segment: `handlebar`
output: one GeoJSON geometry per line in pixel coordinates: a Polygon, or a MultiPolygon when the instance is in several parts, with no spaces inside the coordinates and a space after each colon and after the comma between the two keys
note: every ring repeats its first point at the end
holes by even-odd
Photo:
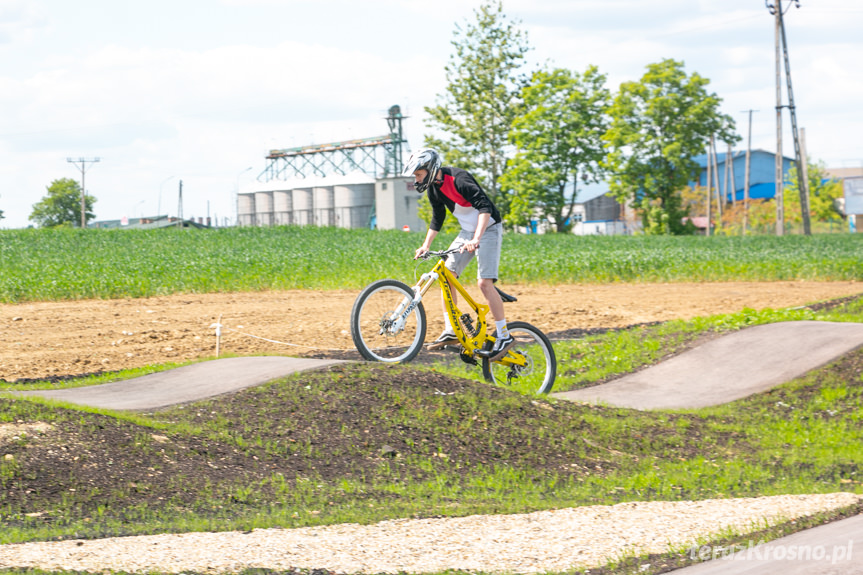
{"type": "Polygon", "coordinates": [[[425,253],[418,258],[420,259],[426,260],[434,256],[444,258],[449,255],[458,252],[460,248],[451,249],[439,251],[434,251],[430,250],[425,253]]]}

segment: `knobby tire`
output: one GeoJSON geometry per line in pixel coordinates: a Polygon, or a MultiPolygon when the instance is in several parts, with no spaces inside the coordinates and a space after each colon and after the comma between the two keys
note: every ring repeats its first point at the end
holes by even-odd
{"type": "Polygon", "coordinates": [[[525,368],[512,367],[484,358],[482,364],[483,375],[487,381],[506,387],[517,387],[523,391],[539,394],[549,393],[553,387],[556,376],[556,357],[551,343],[543,332],[537,328],[525,322],[514,321],[508,324],[507,328],[518,342],[507,354],[521,354],[528,359],[528,364],[525,368]]]}
{"type": "Polygon", "coordinates": [[[374,282],[366,287],[356,299],[351,314],[351,335],[357,350],[365,360],[392,363],[402,363],[412,361],[422,348],[425,339],[427,326],[425,312],[421,301],[407,316],[404,330],[397,334],[381,333],[385,328],[390,316],[405,298],[413,298],[414,293],[412,288],[397,280],[387,279],[374,282]]]}

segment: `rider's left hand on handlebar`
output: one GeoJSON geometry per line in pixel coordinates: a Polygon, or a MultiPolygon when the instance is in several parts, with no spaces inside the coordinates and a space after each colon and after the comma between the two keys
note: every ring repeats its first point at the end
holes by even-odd
{"type": "Polygon", "coordinates": [[[469,252],[474,252],[479,246],[479,240],[473,239],[464,243],[461,247],[460,252],[468,251],[469,252]]]}

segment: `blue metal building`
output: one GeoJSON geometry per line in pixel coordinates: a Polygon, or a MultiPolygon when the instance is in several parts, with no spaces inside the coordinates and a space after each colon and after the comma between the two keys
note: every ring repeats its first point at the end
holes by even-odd
{"type": "MultiPolygon", "coordinates": [[[[759,149],[751,150],[750,167],[750,188],[749,195],[750,199],[757,199],[774,198],[776,190],[775,173],[775,153],[759,149]]],[[[716,163],[718,167],[718,177],[720,193],[725,193],[726,163],[726,157],[730,158],[734,174],[733,201],[742,201],[744,196],[746,150],[729,153],[717,153],[716,163]]],[[[703,154],[693,158],[701,168],[698,186],[707,187],[707,155],[703,154]]],[[[783,173],[787,182],[787,172],[793,164],[793,159],[783,156],[783,173]]],[[[727,202],[732,202],[731,190],[726,197],[727,202]]]]}

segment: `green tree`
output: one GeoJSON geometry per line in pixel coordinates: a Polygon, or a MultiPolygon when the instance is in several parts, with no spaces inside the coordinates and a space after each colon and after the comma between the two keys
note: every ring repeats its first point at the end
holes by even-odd
{"type": "MultiPolygon", "coordinates": [[[[826,172],[826,163],[819,162],[807,164],[809,191],[810,217],[817,221],[828,221],[840,219],[842,215],[837,208],[836,200],[843,197],[844,193],[841,181],[829,177],[826,172]]],[[[783,190],[785,221],[798,223],[802,221],[797,173],[797,168],[795,164],[787,172],[783,190]]]]}
{"type": "MultiPolygon", "coordinates": [[[[81,187],[74,179],[62,178],[52,182],[47,188],[48,194],[39,202],[33,205],[33,210],[28,219],[45,228],[62,226],[69,227],[79,227],[81,220],[81,187]]],[[[96,200],[93,196],[86,195],[85,199],[86,217],[87,222],[91,221],[95,216],[92,211],[96,200]]]]}
{"type": "Polygon", "coordinates": [[[510,139],[518,151],[500,180],[502,189],[512,191],[508,222],[517,225],[524,225],[537,215],[550,221],[558,232],[570,231],[580,181],[586,183],[599,181],[603,175],[601,164],[606,154],[601,137],[608,127],[608,111],[611,95],[605,84],[606,78],[594,65],[581,74],[566,69],[538,70],[521,90],[522,112],[514,119],[510,139]]]}
{"type": "Polygon", "coordinates": [[[643,205],[643,197],[654,202],[659,209],[643,210],[645,230],[662,230],[672,234],[687,233],[691,228],[682,223],[686,212],[679,192],[698,176],[698,166],[692,158],[703,152],[711,135],[716,135],[719,140],[733,143],[741,139],[734,132],[734,122],[732,118],[719,112],[721,98],[705,89],[710,81],[696,73],[687,75],[683,68],[683,62],[666,59],[661,62],[649,65],[640,81],[624,82],[610,109],[611,125],[605,136],[609,151],[607,166],[612,174],[610,190],[621,201],[631,200],[634,205],[643,205]],[[650,222],[657,214],[665,214],[661,222],[650,222]]]}
{"type": "Polygon", "coordinates": [[[487,0],[474,12],[476,20],[463,28],[457,24],[452,43],[455,50],[445,68],[447,83],[446,92],[437,96],[437,105],[424,108],[429,117],[426,123],[427,127],[438,130],[439,135],[426,135],[425,145],[439,149],[447,165],[454,165],[470,170],[502,212],[506,213],[506,199],[500,196],[499,179],[504,171],[508,154],[508,135],[517,111],[517,99],[520,87],[515,74],[523,63],[528,47],[526,34],[504,15],[500,0],[487,0]]]}

